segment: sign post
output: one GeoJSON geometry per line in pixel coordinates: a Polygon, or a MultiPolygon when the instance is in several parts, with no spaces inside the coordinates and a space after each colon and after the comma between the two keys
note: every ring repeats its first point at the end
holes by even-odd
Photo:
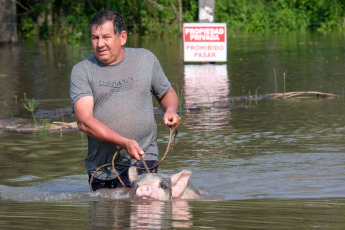
{"type": "Polygon", "coordinates": [[[183,26],[184,48],[184,62],[227,62],[227,44],[226,27],[226,23],[184,23],[183,26]]]}

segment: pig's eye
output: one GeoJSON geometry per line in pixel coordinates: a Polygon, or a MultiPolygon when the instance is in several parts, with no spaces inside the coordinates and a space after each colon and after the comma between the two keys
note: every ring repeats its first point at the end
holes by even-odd
{"type": "Polygon", "coordinates": [[[167,185],[161,181],[159,184],[159,187],[163,189],[164,190],[166,190],[167,189],[167,185]]]}

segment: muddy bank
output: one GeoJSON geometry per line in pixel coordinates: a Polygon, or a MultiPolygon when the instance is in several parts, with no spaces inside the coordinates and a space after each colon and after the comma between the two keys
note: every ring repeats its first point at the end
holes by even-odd
{"type": "Polygon", "coordinates": [[[77,128],[77,123],[75,122],[59,122],[55,121],[50,123],[44,124],[36,124],[36,125],[32,123],[32,120],[28,119],[18,118],[14,118],[12,119],[8,119],[0,120],[0,130],[4,130],[22,132],[26,132],[47,131],[61,131],[76,130],[77,128]]]}

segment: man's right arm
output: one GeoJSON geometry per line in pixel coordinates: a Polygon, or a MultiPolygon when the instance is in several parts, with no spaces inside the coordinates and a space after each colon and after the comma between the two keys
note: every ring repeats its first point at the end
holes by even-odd
{"type": "Polygon", "coordinates": [[[78,126],[79,130],[84,132],[88,135],[103,142],[111,143],[123,148],[126,149],[131,158],[138,160],[140,160],[139,154],[145,157],[144,153],[136,141],[126,138],[120,135],[112,130],[107,126],[98,120],[93,116],[94,98],[91,96],[86,96],[81,98],[75,103],[73,108],[78,126]]]}

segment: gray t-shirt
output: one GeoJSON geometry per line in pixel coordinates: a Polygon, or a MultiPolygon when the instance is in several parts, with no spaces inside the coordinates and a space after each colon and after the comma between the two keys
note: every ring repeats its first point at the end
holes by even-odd
{"type": "MultiPolygon", "coordinates": [[[[145,160],[158,160],[158,149],[156,139],[157,126],[154,117],[152,95],[161,98],[170,89],[171,85],[164,73],[159,62],[152,52],[145,49],[125,48],[125,57],[121,62],[114,65],[105,65],[101,63],[93,56],[76,64],[72,69],[70,87],[70,92],[72,107],[81,97],[88,96],[94,96],[94,117],[116,132],[125,137],[131,139],[136,140],[145,153],[145,160]]],[[[115,145],[102,142],[92,137],[88,136],[88,155],[85,161],[85,166],[88,173],[91,174],[100,166],[107,163],[111,163],[112,158],[117,148],[115,145]]],[[[118,155],[116,161],[118,163],[130,164],[131,160],[127,152],[123,149],[118,155]]],[[[109,167],[110,173],[95,175],[100,179],[112,179],[116,176],[111,172],[111,167],[109,167]]],[[[117,168],[119,175],[128,168],[117,168]]]]}

